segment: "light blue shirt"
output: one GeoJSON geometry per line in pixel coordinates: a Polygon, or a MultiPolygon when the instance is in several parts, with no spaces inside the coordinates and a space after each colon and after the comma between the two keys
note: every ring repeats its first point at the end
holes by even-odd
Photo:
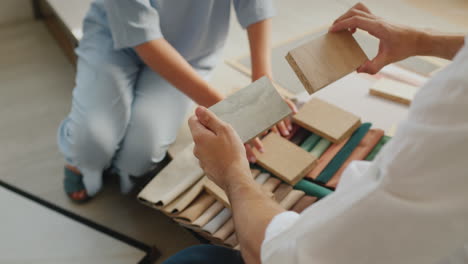
{"type": "MultiPolygon", "coordinates": [[[[188,62],[197,61],[198,67],[210,67],[215,63],[216,55],[223,46],[228,32],[230,16],[231,0],[95,0],[86,18],[89,21],[97,22],[108,28],[114,44],[115,49],[131,48],[154,39],[165,38],[188,62]]],[[[259,21],[272,17],[274,13],[272,0],[232,0],[239,23],[244,28],[259,21]]]]}

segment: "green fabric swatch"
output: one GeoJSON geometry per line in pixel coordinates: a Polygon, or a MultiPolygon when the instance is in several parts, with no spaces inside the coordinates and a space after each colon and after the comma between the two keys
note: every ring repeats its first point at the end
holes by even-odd
{"type": "Polygon", "coordinates": [[[336,155],[319,175],[316,180],[322,183],[327,183],[339,169],[341,166],[351,154],[369,130],[372,124],[370,123],[363,123],[352,135],[350,139],[336,155]]]}
{"type": "Polygon", "coordinates": [[[317,135],[315,134],[311,134],[300,146],[300,147],[308,152],[310,152],[321,138],[317,135]]]}
{"type": "Polygon", "coordinates": [[[365,160],[370,161],[374,160],[377,154],[379,153],[382,148],[391,138],[390,136],[383,136],[377,144],[372,150],[368,156],[367,156],[365,160]]]}
{"type": "Polygon", "coordinates": [[[306,193],[307,195],[316,197],[320,199],[332,193],[333,191],[327,188],[311,182],[307,180],[303,179],[297,183],[294,187],[294,189],[300,190],[306,193]]]}
{"type": "Polygon", "coordinates": [[[318,158],[320,158],[322,154],[326,151],[331,144],[332,143],[328,140],[324,138],[322,138],[315,146],[310,152],[313,155],[318,158]]]}

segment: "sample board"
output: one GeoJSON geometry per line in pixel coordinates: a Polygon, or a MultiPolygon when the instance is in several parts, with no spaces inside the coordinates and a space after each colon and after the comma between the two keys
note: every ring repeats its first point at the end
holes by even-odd
{"type": "Polygon", "coordinates": [[[310,95],[331,83],[354,71],[368,59],[366,55],[354,38],[350,32],[340,32],[336,33],[328,33],[317,38],[292,50],[286,55],[286,59],[302,83],[310,95]]]}
{"type": "Polygon", "coordinates": [[[262,141],[264,148],[264,152],[260,153],[258,150],[254,149],[258,164],[274,174],[281,179],[289,184],[294,185],[300,180],[315,166],[317,158],[306,151],[275,133],[269,133],[262,141]]]}
{"type": "Polygon", "coordinates": [[[334,143],[340,142],[351,135],[359,126],[361,122],[359,117],[336,106],[317,98],[313,98],[303,106],[296,115],[293,116],[293,121],[305,128],[318,135],[334,143]]]}
{"type": "Polygon", "coordinates": [[[224,100],[210,107],[210,110],[216,114],[220,119],[230,124],[239,135],[242,141],[246,142],[255,137],[289,115],[292,111],[280,95],[270,80],[266,77],[263,77],[253,83],[231,95],[224,100]]]}
{"type": "Polygon", "coordinates": [[[414,97],[419,90],[419,87],[418,87],[401,82],[385,78],[382,78],[375,82],[369,91],[370,94],[377,96],[396,102],[407,105],[410,105],[414,97]]]}

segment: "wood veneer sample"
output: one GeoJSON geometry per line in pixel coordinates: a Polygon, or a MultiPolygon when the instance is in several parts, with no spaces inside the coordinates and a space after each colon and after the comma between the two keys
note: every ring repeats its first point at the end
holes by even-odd
{"type": "Polygon", "coordinates": [[[225,241],[225,244],[231,247],[235,247],[238,243],[238,242],[237,238],[236,233],[233,233],[232,235],[228,237],[225,241]]]}
{"type": "Polygon", "coordinates": [[[331,145],[322,155],[318,160],[317,165],[315,168],[306,175],[307,178],[315,180],[330,162],[335,156],[344,146],[347,142],[348,142],[349,138],[340,143],[336,143],[331,145]]]}
{"type": "Polygon", "coordinates": [[[281,96],[278,93],[271,81],[266,77],[262,77],[253,83],[231,95],[222,101],[210,107],[210,110],[218,116],[222,120],[230,124],[238,134],[244,143],[254,138],[288,116],[292,111],[281,96]]]}
{"type": "Polygon", "coordinates": [[[205,176],[196,183],[185,192],[183,193],[172,202],[166,206],[162,208],[162,211],[169,214],[175,214],[184,210],[189,204],[193,202],[198,195],[203,191],[206,180],[205,176]]]}
{"type": "Polygon", "coordinates": [[[351,135],[360,126],[361,122],[359,117],[336,106],[317,98],[312,98],[310,101],[303,105],[296,115],[293,116],[293,121],[314,133],[334,143],[340,142],[351,135]]]}
{"type": "Polygon", "coordinates": [[[290,210],[295,203],[305,195],[306,194],[302,191],[298,190],[291,190],[286,196],[280,203],[280,204],[284,209],[289,210],[290,210]]]}
{"type": "Polygon", "coordinates": [[[206,179],[205,184],[204,186],[206,191],[212,195],[219,201],[223,203],[226,207],[230,208],[230,205],[229,200],[226,194],[222,188],[221,188],[215,183],[207,178],[206,179]]]}
{"type": "Polygon", "coordinates": [[[170,203],[194,184],[204,175],[203,171],[199,166],[199,161],[193,154],[194,144],[190,144],[169,163],[154,179],[150,181],[138,195],[138,199],[157,208],[160,208],[170,203]]]}
{"type": "Polygon", "coordinates": [[[366,55],[363,51],[350,32],[344,31],[335,33],[328,33],[317,38],[292,50],[286,55],[286,59],[302,83],[309,94],[313,93],[335,81],[354,71],[368,59],[366,55]]]}
{"type": "Polygon", "coordinates": [[[189,224],[193,222],[204,212],[213,204],[216,202],[216,199],[211,195],[205,192],[202,192],[202,194],[196,198],[194,202],[193,202],[183,211],[177,215],[176,215],[174,219],[179,222],[181,222],[189,224]]]}
{"type": "Polygon", "coordinates": [[[419,91],[419,87],[407,84],[397,81],[385,78],[382,78],[375,82],[369,91],[370,94],[376,96],[396,102],[401,104],[410,105],[417,92],[419,91]]]}
{"type": "Polygon", "coordinates": [[[233,234],[235,228],[233,219],[232,217],[219,229],[213,235],[213,236],[224,241],[225,240],[232,234],[233,234]]]}
{"type": "Polygon", "coordinates": [[[274,192],[273,194],[274,200],[278,202],[278,203],[285,198],[288,193],[292,190],[293,190],[293,187],[291,185],[284,183],[283,183],[278,186],[278,187],[274,192]]]}
{"type": "MultiPolygon", "coordinates": [[[[226,207],[230,208],[230,205],[229,200],[225,192],[216,184],[205,176],[204,183],[204,189],[218,200],[222,202],[226,207]]],[[[257,181],[257,178],[260,174],[260,170],[252,169],[251,168],[251,173],[253,178],[257,181]]]]}
{"type": "Polygon", "coordinates": [[[291,209],[291,210],[300,214],[303,211],[317,201],[318,199],[317,197],[309,196],[305,195],[307,196],[304,196],[300,199],[294,205],[291,209]]]}
{"type": "Polygon", "coordinates": [[[222,202],[218,201],[214,203],[203,212],[197,219],[192,222],[192,225],[195,226],[201,227],[205,225],[219,213],[224,208],[225,208],[222,202]]]}
{"type": "Polygon", "coordinates": [[[262,190],[268,193],[272,192],[281,184],[281,180],[278,180],[280,179],[274,177],[270,177],[261,187],[262,187],[262,190]]]}
{"type": "Polygon", "coordinates": [[[257,163],[284,181],[292,185],[296,184],[300,180],[315,166],[317,158],[286,139],[285,139],[275,133],[269,133],[262,141],[264,148],[264,152],[260,153],[257,149],[254,148],[254,152],[257,158],[257,163]]]}
{"type": "Polygon", "coordinates": [[[343,172],[350,163],[355,160],[364,160],[374,147],[380,140],[384,135],[384,131],[379,129],[371,129],[364,137],[359,143],[357,147],[353,151],[351,154],[341,166],[338,171],[337,171],[326,185],[327,187],[336,188],[339,181],[343,172]]]}

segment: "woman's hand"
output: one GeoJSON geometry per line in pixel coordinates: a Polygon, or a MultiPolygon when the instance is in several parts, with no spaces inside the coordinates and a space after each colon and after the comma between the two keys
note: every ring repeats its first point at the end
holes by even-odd
{"type": "Polygon", "coordinates": [[[199,160],[201,168],[204,170],[208,177],[225,190],[229,187],[230,178],[234,179],[239,177],[251,175],[250,170],[245,151],[242,141],[232,127],[218,118],[215,114],[201,106],[196,109],[195,114],[189,120],[189,125],[195,145],[194,154],[199,160]]]}
{"type": "Polygon", "coordinates": [[[366,62],[357,69],[358,72],[363,72],[371,74],[375,74],[388,64],[402,60],[418,53],[420,39],[424,35],[423,32],[407,27],[389,23],[381,18],[374,15],[370,11],[364,4],[358,3],[335,21],[329,30],[331,32],[335,32],[344,30],[348,30],[353,33],[359,28],[366,31],[380,40],[379,48],[377,56],[371,60],[366,62]]]}

